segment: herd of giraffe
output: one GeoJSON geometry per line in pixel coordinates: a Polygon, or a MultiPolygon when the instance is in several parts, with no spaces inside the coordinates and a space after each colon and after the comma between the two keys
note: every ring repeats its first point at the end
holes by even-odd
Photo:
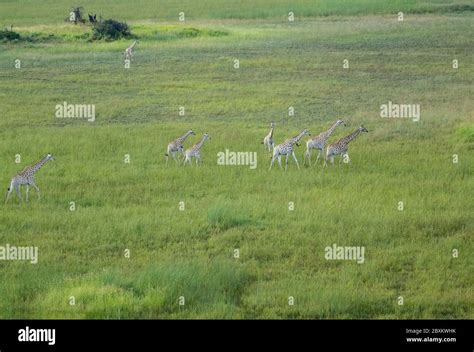
{"type": "MultiPolygon", "coordinates": [[[[324,168],[327,164],[328,159],[333,165],[335,155],[341,155],[340,162],[344,159],[350,162],[348,151],[348,144],[358,136],[362,132],[369,132],[366,128],[362,126],[358,127],[355,131],[348,135],[329,145],[325,151],[325,147],[329,138],[333,133],[336,128],[340,125],[347,125],[341,120],[337,120],[329,129],[310,139],[306,142],[306,150],[304,154],[304,162],[308,161],[311,167],[311,153],[313,149],[317,149],[318,153],[316,163],[317,164],[322,153],[324,156],[324,168]]],[[[273,152],[272,159],[269,169],[270,171],[276,159],[282,169],[281,156],[286,156],[286,161],[285,170],[287,170],[289,157],[292,156],[299,170],[299,163],[294,151],[294,145],[298,146],[301,139],[306,135],[310,136],[309,130],[305,129],[295,137],[289,139],[278,145],[274,146],[273,138],[275,125],[272,121],[270,131],[264,139],[262,143],[267,148],[269,152],[273,152]]]]}
{"type": "Polygon", "coordinates": [[[196,165],[198,165],[198,162],[202,162],[200,155],[200,151],[203,145],[206,140],[211,139],[207,133],[205,133],[199,142],[188,149],[184,151],[184,143],[187,138],[191,135],[196,135],[193,130],[189,130],[186,134],[176,139],[168,144],[166,156],[166,162],[167,164],[170,153],[176,163],[180,162],[176,155],[178,153],[182,153],[184,158],[183,164],[185,165],[189,162],[190,165],[192,157],[194,157],[196,161],[196,165]]]}
{"type": "MultiPolygon", "coordinates": [[[[348,151],[348,144],[358,136],[362,132],[368,132],[368,130],[362,126],[358,128],[352,133],[329,145],[325,153],[325,148],[330,137],[339,125],[347,125],[341,120],[337,120],[329,129],[316,136],[309,139],[306,144],[306,150],[304,154],[304,162],[308,161],[311,167],[311,153],[313,149],[317,149],[318,153],[316,163],[317,164],[322,154],[324,154],[324,166],[327,166],[327,160],[334,164],[334,158],[337,154],[341,156],[340,162],[344,159],[350,162],[348,151]]],[[[282,156],[286,156],[286,161],[285,170],[287,169],[289,157],[292,156],[299,170],[299,164],[294,149],[294,145],[299,146],[299,142],[307,135],[310,136],[309,130],[305,129],[295,137],[288,139],[275,147],[274,140],[275,123],[271,122],[270,131],[264,138],[262,143],[269,152],[273,153],[269,169],[270,171],[276,159],[278,161],[280,168],[282,168],[281,161],[282,156]]],[[[184,143],[188,137],[195,134],[193,130],[189,130],[188,132],[169,143],[167,147],[166,160],[167,164],[170,154],[178,165],[180,161],[178,157],[180,153],[183,155],[183,164],[190,163],[193,156],[196,160],[196,165],[201,162],[200,151],[205,141],[210,138],[208,134],[204,134],[200,141],[192,147],[186,150],[184,148],[184,143]]]]}
{"type": "MultiPolygon", "coordinates": [[[[275,125],[272,121],[268,135],[264,138],[262,143],[269,152],[273,152],[269,169],[270,171],[276,159],[282,169],[281,156],[286,156],[286,161],[285,170],[287,170],[289,157],[292,156],[298,168],[300,168],[294,149],[305,136],[310,136],[309,130],[305,129],[294,137],[286,140],[282,144],[274,145],[274,135],[275,125]]],[[[15,190],[20,202],[22,199],[20,188],[22,185],[26,186],[26,202],[29,202],[29,189],[31,185],[36,191],[40,200],[40,191],[35,182],[34,175],[49,161],[55,158],[49,153],[36,163],[27,167],[12,178],[7,192],[5,204],[10,198],[11,193],[15,190]]],[[[191,164],[193,156],[197,165],[202,162],[200,154],[202,146],[206,140],[210,139],[210,136],[206,133],[201,137],[200,141],[188,149],[184,150],[184,143],[189,136],[197,134],[192,130],[190,130],[167,145],[166,162],[167,164],[170,154],[178,165],[180,163],[179,154],[183,154],[183,165],[191,164]]],[[[326,166],[328,159],[333,165],[335,156],[340,155],[342,162],[343,156],[349,163],[348,144],[358,136],[362,132],[368,132],[368,130],[361,125],[353,132],[328,146],[324,158],[324,166],[326,166]]],[[[304,162],[308,161],[311,167],[311,153],[313,149],[318,149],[317,163],[327,144],[328,139],[339,125],[346,125],[342,120],[337,120],[329,129],[310,139],[306,142],[306,150],[304,154],[304,162]]]]}

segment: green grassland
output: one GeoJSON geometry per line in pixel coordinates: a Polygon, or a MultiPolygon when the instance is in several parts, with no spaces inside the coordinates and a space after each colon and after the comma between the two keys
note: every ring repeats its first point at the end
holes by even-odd
{"type": "Polygon", "coordinates": [[[229,1],[221,0],[206,0],[197,2],[193,0],[136,0],[132,2],[124,0],[84,0],[77,4],[66,0],[44,0],[40,2],[29,0],[1,0],[0,5],[0,17],[5,23],[34,24],[56,23],[59,18],[66,19],[70,7],[81,5],[88,11],[92,11],[107,17],[118,18],[126,20],[157,19],[162,21],[167,20],[177,20],[179,12],[184,12],[187,19],[241,19],[284,18],[289,11],[294,12],[296,16],[303,17],[339,15],[358,15],[396,13],[400,11],[414,13],[440,13],[453,12],[465,9],[472,9],[473,5],[469,0],[353,0],[263,0],[254,1],[250,0],[229,1]]]}
{"type": "MultiPolygon", "coordinates": [[[[64,23],[71,3],[63,1],[0,1],[0,25],[11,25],[23,36],[35,36],[38,40],[0,44],[0,183],[7,189],[11,176],[50,151],[56,158],[36,175],[43,196],[39,202],[33,189],[29,205],[19,204],[15,196],[9,204],[0,206],[0,245],[39,246],[39,264],[17,261],[0,261],[0,318],[439,318],[474,318],[473,171],[474,128],[473,109],[474,48],[473,17],[469,1],[266,1],[221,2],[216,0],[175,2],[169,1],[82,1],[87,10],[127,21],[140,42],[130,69],[124,69],[122,53],[131,41],[89,42],[90,27],[64,23]],[[314,136],[340,118],[349,125],[337,128],[331,142],[364,124],[369,131],[350,145],[351,164],[326,168],[302,166],[299,172],[291,160],[287,172],[275,168],[269,172],[270,154],[260,145],[271,121],[277,122],[275,137],[277,144],[307,127],[314,136]],[[211,137],[202,150],[202,167],[165,165],[166,145],[191,127],[198,133],[185,144],[190,147],[206,131],[211,137]],[[54,118],[55,106],[63,102],[96,105],[96,122],[54,118]],[[421,105],[421,120],[380,118],[380,105],[389,101],[421,105]],[[325,260],[324,248],[335,243],[342,246],[366,246],[365,263],[325,260]],[[225,150],[258,152],[258,167],[217,165],[217,153],[225,150]],[[185,23],[176,21],[182,6],[187,15],[185,23]],[[297,21],[289,23],[285,14],[294,10],[297,21]],[[404,22],[396,21],[398,11],[406,11],[404,22]],[[14,69],[14,60],[21,59],[22,69],[14,69]],[[459,69],[452,69],[452,59],[459,59],[459,69]],[[289,106],[295,107],[295,116],[287,116],[289,106]],[[179,106],[185,106],[185,116],[178,116],[179,106]],[[404,201],[404,211],[397,210],[398,201],[404,201]],[[21,154],[21,164],[15,164],[15,154],[21,154]],[[345,59],[349,60],[349,70],[341,67],[345,59]],[[70,201],[76,202],[76,211],[70,211],[70,201]],[[124,164],[124,155],[129,153],[131,162],[124,164]],[[234,69],[234,59],[240,60],[240,68],[234,69]],[[234,258],[234,249],[240,249],[240,258],[234,258]],[[459,258],[453,258],[452,250],[459,250],[459,258]],[[288,209],[288,202],[294,202],[294,212],[288,209]],[[186,210],[178,210],[181,200],[186,210]],[[178,305],[182,295],[186,305],[178,305]]],[[[301,164],[305,144],[296,149],[301,164]]]]}

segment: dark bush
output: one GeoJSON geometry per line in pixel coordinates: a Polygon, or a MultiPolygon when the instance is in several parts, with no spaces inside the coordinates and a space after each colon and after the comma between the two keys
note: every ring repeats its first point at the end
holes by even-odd
{"type": "Polygon", "coordinates": [[[94,25],[93,30],[93,35],[92,39],[97,40],[103,39],[108,40],[116,40],[122,38],[127,38],[131,37],[131,33],[129,27],[125,22],[121,22],[110,19],[98,23],[94,25]]]}
{"type": "Polygon", "coordinates": [[[20,40],[20,36],[18,33],[11,31],[4,30],[0,30],[0,41],[7,41],[20,40]]]}

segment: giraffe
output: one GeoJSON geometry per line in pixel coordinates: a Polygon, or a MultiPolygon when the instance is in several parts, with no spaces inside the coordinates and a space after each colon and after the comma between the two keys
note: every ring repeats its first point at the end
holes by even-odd
{"type": "Polygon", "coordinates": [[[270,131],[265,137],[262,143],[267,148],[270,153],[274,147],[274,144],[273,137],[275,125],[273,121],[270,125],[270,131]]]}
{"type": "Polygon", "coordinates": [[[183,145],[186,139],[191,135],[196,135],[194,131],[190,129],[187,133],[180,137],[169,143],[167,147],[167,153],[165,154],[166,158],[166,163],[168,163],[168,158],[170,153],[177,164],[179,162],[176,157],[176,152],[180,152],[184,154],[184,147],[183,145]]]}
{"type": "Polygon", "coordinates": [[[353,132],[347,136],[335,142],[328,146],[325,161],[323,166],[327,166],[327,160],[330,159],[332,164],[334,164],[334,155],[341,155],[340,162],[341,163],[344,156],[346,156],[350,163],[348,151],[348,144],[358,136],[362,132],[369,132],[364,126],[360,126],[353,132]]]}
{"type": "Polygon", "coordinates": [[[298,142],[306,135],[310,135],[309,130],[305,129],[294,137],[286,140],[285,142],[276,146],[273,150],[273,155],[269,169],[270,171],[274,163],[275,159],[278,159],[279,166],[282,168],[281,163],[281,156],[286,154],[286,163],[285,170],[287,170],[289,156],[292,155],[299,170],[299,164],[293,149],[295,144],[299,146],[298,142]]]}
{"type": "Polygon", "coordinates": [[[10,185],[8,189],[5,204],[7,203],[14,188],[16,191],[17,195],[21,203],[22,199],[20,189],[21,185],[26,185],[26,202],[30,201],[29,200],[29,187],[30,185],[34,187],[38,195],[38,199],[40,199],[40,191],[35,183],[34,176],[37,171],[49,160],[54,160],[53,156],[49,153],[39,161],[32,165],[27,167],[12,178],[10,185]]]}
{"type": "Polygon", "coordinates": [[[196,158],[196,165],[198,165],[198,161],[200,161],[202,165],[202,161],[200,157],[200,152],[201,148],[206,140],[211,139],[207,133],[205,133],[202,138],[199,142],[189,149],[185,151],[184,156],[185,154],[185,159],[182,165],[186,165],[186,162],[190,161],[189,162],[190,165],[191,163],[192,156],[196,158]]]}
{"type": "Polygon", "coordinates": [[[136,46],[137,42],[138,41],[134,41],[124,52],[125,60],[131,60],[134,54],[134,47],[136,46]]]}
{"type": "Polygon", "coordinates": [[[315,165],[317,164],[320,157],[321,153],[324,154],[325,145],[327,141],[337,127],[342,124],[342,125],[346,126],[345,122],[341,120],[337,120],[327,131],[323,132],[316,136],[308,140],[306,144],[307,149],[304,155],[304,163],[308,159],[309,164],[311,167],[311,153],[312,149],[318,149],[318,154],[317,159],[315,165]]]}

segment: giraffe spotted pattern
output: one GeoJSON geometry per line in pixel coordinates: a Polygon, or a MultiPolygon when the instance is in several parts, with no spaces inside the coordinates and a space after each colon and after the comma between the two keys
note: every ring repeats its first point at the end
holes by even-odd
{"type": "Polygon", "coordinates": [[[324,166],[328,165],[326,164],[329,159],[333,165],[334,163],[334,156],[341,155],[340,162],[341,163],[344,157],[350,162],[348,151],[348,144],[356,138],[359,134],[363,132],[367,133],[369,131],[365,127],[361,126],[353,132],[347,136],[335,142],[328,146],[324,166]]]}
{"type": "Polygon", "coordinates": [[[184,143],[189,136],[192,135],[196,135],[194,131],[190,129],[187,133],[173,141],[168,144],[167,149],[167,153],[165,154],[166,158],[166,163],[168,163],[168,160],[170,153],[177,164],[179,162],[177,158],[176,159],[176,154],[177,152],[181,152],[184,157],[184,143]]]}
{"type": "Polygon", "coordinates": [[[38,199],[40,199],[40,191],[35,182],[34,176],[36,172],[50,160],[55,160],[51,154],[47,154],[46,156],[39,161],[33,165],[27,167],[12,178],[10,185],[8,189],[5,203],[7,203],[14,189],[21,203],[22,199],[20,191],[20,187],[23,185],[26,185],[26,202],[30,201],[29,200],[29,186],[32,186],[36,191],[38,195],[38,199]]]}
{"type": "Polygon", "coordinates": [[[316,136],[308,140],[306,144],[307,149],[304,155],[304,161],[308,160],[309,165],[311,166],[311,153],[312,149],[317,149],[318,153],[315,165],[318,163],[321,154],[324,154],[324,151],[327,141],[334,131],[339,125],[345,125],[344,121],[338,119],[327,131],[323,132],[316,136]]]}
{"type": "Polygon", "coordinates": [[[196,159],[196,165],[198,165],[198,162],[202,162],[200,155],[200,151],[203,145],[206,140],[211,139],[207,133],[206,133],[199,142],[189,149],[185,151],[185,155],[184,166],[188,161],[190,165],[191,163],[192,156],[196,159]]]}
{"type": "Polygon", "coordinates": [[[283,143],[276,146],[273,151],[273,155],[269,169],[270,171],[276,159],[278,162],[281,170],[282,166],[281,165],[281,156],[286,154],[286,161],[285,170],[287,170],[289,156],[292,155],[299,170],[300,169],[298,161],[294,152],[294,145],[298,143],[305,135],[310,135],[309,130],[305,129],[294,137],[287,140],[283,143]]]}

